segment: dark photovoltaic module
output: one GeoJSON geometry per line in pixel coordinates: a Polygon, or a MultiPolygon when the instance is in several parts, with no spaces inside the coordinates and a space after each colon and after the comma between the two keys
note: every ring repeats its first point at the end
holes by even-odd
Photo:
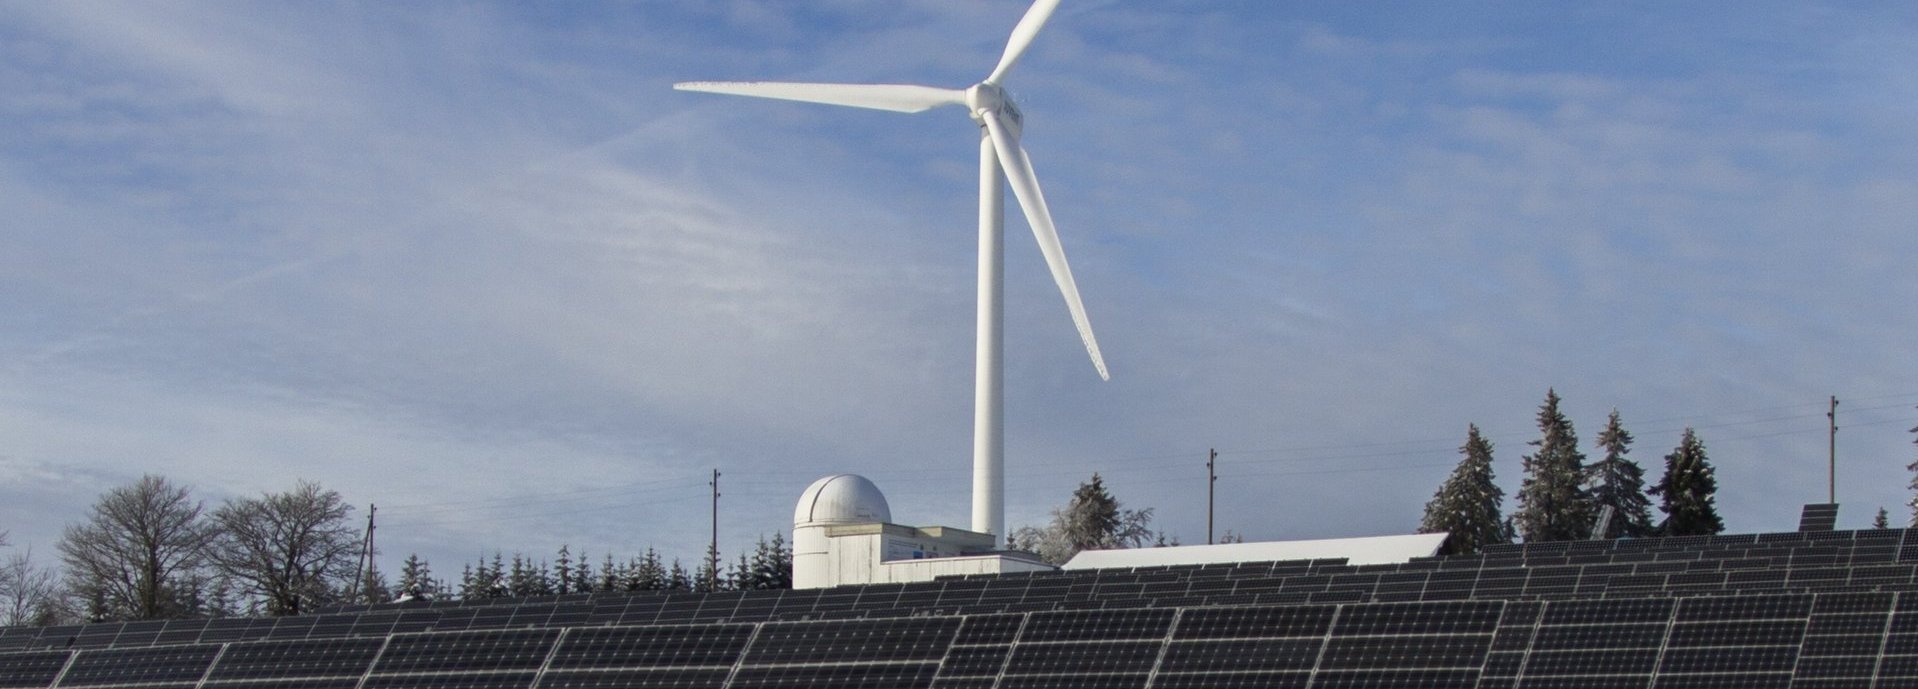
{"type": "Polygon", "coordinates": [[[1359,567],[1336,560],[1243,563],[957,577],[919,583],[713,594],[608,592],[535,598],[336,607],[321,614],[273,619],[185,620],[0,629],[0,687],[178,687],[247,689],[452,688],[667,688],[831,687],[992,689],[1035,688],[1322,688],[1601,689],[1918,687],[1918,537],[1904,529],[1541,543],[1495,546],[1480,554],[1359,567]]]}

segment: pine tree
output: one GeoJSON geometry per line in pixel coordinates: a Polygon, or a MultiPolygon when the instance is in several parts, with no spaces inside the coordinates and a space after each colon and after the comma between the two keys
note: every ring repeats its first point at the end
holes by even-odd
{"type": "Polygon", "coordinates": [[[1095,472],[1089,481],[1080,485],[1074,492],[1065,512],[1066,519],[1063,523],[1065,539],[1075,551],[1114,547],[1113,536],[1119,525],[1119,503],[1104,486],[1100,475],[1095,472]]]}
{"type": "Polygon", "coordinates": [[[1721,533],[1725,527],[1715,509],[1715,477],[1702,442],[1698,440],[1693,429],[1688,427],[1684,431],[1680,444],[1666,458],[1665,475],[1651,493],[1661,497],[1661,508],[1667,516],[1660,530],[1663,536],[1705,535],[1721,533]]]}
{"type": "Polygon", "coordinates": [[[708,593],[718,591],[724,574],[719,570],[717,549],[714,544],[709,544],[705,557],[702,558],[690,583],[692,591],[708,593]]]}
{"type": "MultiPolygon", "coordinates": [[[[437,593],[434,581],[431,576],[430,565],[415,553],[411,553],[403,563],[398,592],[400,596],[411,599],[431,600],[437,593]]],[[[470,579],[470,567],[467,575],[470,579]]]]}
{"type": "Polygon", "coordinates": [[[771,541],[767,542],[762,539],[760,545],[755,551],[752,563],[752,579],[756,589],[792,589],[792,551],[786,544],[781,533],[775,532],[771,541]]]}
{"type": "Polygon", "coordinates": [[[497,550],[492,559],[490,567],[486,569],[481,583],[485,586],[484,597],[489,598],[508,598],[511,594],[507,573],[501,553],[497,550]]]}
{"type": "MultiPolygon", "coordinates": [[[[1909,486],[1913,496],[1908,500],[1907,505],[1911,510],[1911,518],[1908,525],[1913,528],[1918,528],[1918,458],[1906,467],[1914,474],[1909,486]]],[[[1918,434],[1918,425],[1909,430],[1914,434],[1918,434]]],[[[1918,446],[1918,438],[1914,438],[1913,443],[1918,446]]]]}
{"type": "Polygon", "coordinates": [[[563,543],[557,552],[553,571],[553,592],[562,595],[571,594],[574,581],[574,569],[568,545],[563,543]]]}
{"type": "Polygon", "coordinates": [[[466,564],[463,569],[459,591],[459,596],[464,600],[472,600],[484,597],[479,582],[478,576],[471,564],[466,564]]]}
{"type": "Polygon", "coordinates": [[[734,573],[735,588],[741,590],[770,590],[791,588],[791,554],[784,541],[782,534],[776,533],[771,541],[761,536],[750,559],[742,554],[734,573]]]}
{"type": "Polygon", "coordinates": [[[572,572],[572,578],[569,588],[575,593],[590,593],[596,590],[596,575],[586,554],[582,552],[572,572]]]}
{"type": "Polygon", "coordinates": [[[523,597],[533,595],[531,581],[532,577],[527,564],[522,555],[516,552],[512,559],[510,568],[507,578],[507,586],[512,597],[523,597]]]}
{"type": "Polygon", "coordinates": [[[1888,513],[1887,509],[1881,506],[1878,510],[1873,519],[1872,528],[1877,529],[1886,529],[1890,528],[1888,513]]]}
{"type": "Polygon", "coordinates": [[[1559,410],[1560,399],[1551,389],[1537,416],[1541,439],[1529,442],[1538,450],[1522,459],[1526,476],[1517,497],[1517,510],[1512,517],[1516,530],[1528,542],[1580,539],[1589,535],[1592,523],[1590,497],[1582,487],[1584,476],[1584,457],[1579,450],[1573,425],[1559,410]]]}
{"type": "Polygon", "coordinates": [[[654,591],[670,589],[670,579],[661,557],[654,548],[649,547],[640,561],[634,566],[630,567],[625,588],[629,591],[654,591]]]}
{"type": "Polygon", "coordinates": [[[679,560],[675,558],[666,579],[665,589],[672,591],[688,591],[693,589],[693,583],[689,574],[679,560]]]}
{"type": "Polygon", "coordinates": [[[371,604],[379,604],[391,602],[394,596],[383,572],[377,568],[376,564],[369,563],[366,577],[359,595],[359,602],[371,604]]]}
{"type": "Polygon", "coordinates": [[[612,555],[609,551],[604,557],[599,573],[600,577],[598,589],[602,591],[613,591],[624,590],[624,578],[620,570],[615,563],[612,555]]]}
{"type": "Polygon", "coordinates": [[[722,585],[726,590],[737,591],[752,590],[750,562],[748,555],[742,552],[735,563],[731,567],[722,585]]]}
{"type": "Polygon", "coordinates": [[[1420,533],[1450,532],[1446,547],[1454,554],[1478,553],[1487,545],[1512,542],[1511,526],[1501,518],[1503,491],[1494,483],[1492,443],[1484,439],[1476,425],[1468,425],[1468,438],[1459,450],[1464,457],[1428,503],[1419,529],[1420,533]]]}
{"type": "Polygon", "coordinates": [[[1650,536],[1654,530],[1650,514],[1650,501],[1645,492],[1643,467],[1626,457],[1634,437],[1622,427],[1619,412],[1614,408],[1608,418],[1607,426],[1597,437],[1598,446],[1604,453],[1604,458],[1588,467],[1586,479],[1594,516],[1608,505],[1614,510],[1606,532],[1612,538],[1650,536]]]}

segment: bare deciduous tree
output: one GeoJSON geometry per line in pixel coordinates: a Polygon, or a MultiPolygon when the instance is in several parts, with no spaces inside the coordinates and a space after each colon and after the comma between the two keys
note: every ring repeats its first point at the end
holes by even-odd
{"type": "Polygon", "coordinates": [[[256,596],[270,615],[291,615],[307,612],[338,597],[354,574],[360,540],[346,518],[352,509],[336,491],[327,490],[313,482],[301,481],[291,491],[226,502],[212,515],[221,532],[211,549],[212,560],[220,571],[241,585],[246,594],[256,596]]]}
{"type": "MultiPolygon", "coordinates": [[[[31,549],[10,552],[4,560],[0,560],[0,627],[15,626],[48,626],[70,621],[58,575],[54,570],[37,566],[33,561],[31,549]]],[[[0,532],[0,546],[6,545],[5,532],[0,532]]]]}
{"type": "Polygon", "coordinates": [[[145,475],[136,483],[108,491],[97,500],[87,521],[67,526],[58,546],[72,594],[89,602],[89,616],[104,619],[160,619],[197,614],[189,590],[201,574],[206,548],[215,531],[202,517],[203,504],[192,499],[190,490],[156,475],[145,475]]]}

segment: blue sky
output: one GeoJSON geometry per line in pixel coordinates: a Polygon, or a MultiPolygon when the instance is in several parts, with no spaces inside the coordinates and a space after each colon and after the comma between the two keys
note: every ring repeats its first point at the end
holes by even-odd
{"type": "MultiPolygon", "coordinates": [[[[351,4],[3,3],[0,24],[0,528],[43,554],[101,491],[154,471],[195,487],[210,502],[316,479],[359,504],[378,503],[387,567],[418,551],[447,575],[481,553],[660,550],[692,560],[707,538],[707,472],[721,469],[723,551],[785,527],[793,500],[812,478],[845,470],[874,478],[904,523],[968,523],[976,127],[954,109],[909,116],[671,91],[671,82],[717,78],[969,85],[988,72],[1025,3],[837,0],[815,2],[351,4]]],[[[1497,473],[1512,491],[1545,389],[1556,387],[1587,446],[1613,407],[1639,439],[1632,455],[1655,476],[1685,425],[1696,426],[1719,469],[1721,509],[1733,531],[1790,529],[1799,504],[1824,499],[1825,396],[1841,397],[1839,497],[1850,527],[1905,501],[1917,414],[1918,12],[1891,4],[1067,2],[1007,83],[1114,380],[1095,376],[1020,219],[1007,225],[1008,522],[1033,525],[1093,471],[1184,542],[1204,541],[1204,453],[1220,448],[1219,525],[1261,540],[1409,532],[1473,422],[1496,442],[1497,473]]]]}

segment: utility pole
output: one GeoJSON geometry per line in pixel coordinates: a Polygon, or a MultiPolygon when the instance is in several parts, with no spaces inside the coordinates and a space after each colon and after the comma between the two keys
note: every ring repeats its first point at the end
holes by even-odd
{"type": "Polygon", "coordinates": [[[712,505],[712,532],[708,555],[709,563],[709,572],[708,591],[718,591],[718,581],[717,524],[717,511],[719,494],[718,483],[721,473],[715,468],[712,473],[712,478],[709,484],[712,489],[711,495],[712,505]]]}
{"type": "Polygon", "coordinates": [[[1828,503],[1835,504],[1835,436],[1838,428],[1836,424],[1836,409],[1838,405],[1838,401],[1835,396],[1830,396],[1828,416],[1829,421],[1828,438],[1828,503]]]}
{"type": "Polygon", "coordinates": [[[370,587],[370,573],[374,568],[372,560],[373,554],[373,537],[375,526],[376,505],[369,503],[368,522],[359,563],[356,569],[356,577],[347,597],[348,602],[357,600],[363,585],[370,587]]]}
{"type": "Polygon", "coordinates": [[[366,553],[365,588],[365,594],[369,603],[373,602],[373,592],[370,587],[374,583],[373,578],[376,571],[375,560],[377,552],[375,544],[375,533],[376,529],[375,516],[377,512],[376,504],[369,503],[369,514],[365,549],[366,553]]]}
{"type": "Polygon", "coordinates": [[[1207,545],[1214,544],[1213,532],[1214,528],[1214,504],[1216,477],[1215,468],[1217,453],[1215,448],[1210,448],[1207,464],[1208,476],[1207,537],[1207,545]]]}

